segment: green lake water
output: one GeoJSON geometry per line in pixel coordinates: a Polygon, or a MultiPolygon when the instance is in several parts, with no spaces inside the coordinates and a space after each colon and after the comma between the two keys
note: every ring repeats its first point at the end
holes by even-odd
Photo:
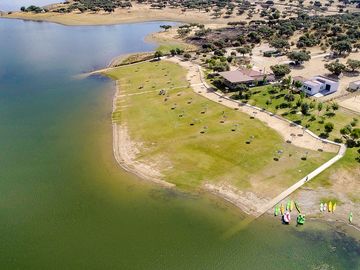
{"type": "Polygon", "coordinates": [[[145,182],[123,171],[115,162],[112,152],[111,108],[114,91],[113,82],[103,78],[74,79],[74,75],[106,65],[116,55],[133,52],[152,50],[156,45],[143,42],[147,34],[158,30],[161,22],[110,26],[84,27],[68,27],[47,23],[26,22],[2,19],[0,23],[0,269],[225,269],[360,269],[360,242],[351,236],[336,231],[326,224],[309,222],[303,227],[283,226],[277,218],[262,217],[228,238],[223,235],[246,218],[239,210],[207,194],[194,195],[161,188],[145,182]]]}

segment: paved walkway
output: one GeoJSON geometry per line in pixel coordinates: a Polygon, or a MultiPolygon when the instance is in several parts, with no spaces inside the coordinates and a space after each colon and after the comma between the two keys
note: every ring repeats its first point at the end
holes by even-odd
{"type": "Polygon", "coordinates": [[[309,174],[293,185],[281,193],[266,204],[258,210],[258,215],[256,216],[260,216],[266,212],[274,206],[286,198],[295,191],[303,185],[315,177],[335,163],[345,155],[346,149],[345,145],[342,145],[337,155],[319,167],[309,174]]]}
{"type": "Polygon", "coordinates": [[[240,101],[233,100],[221,94],[216,92],[206,83],[201,67],[196,64],[189,62],[185,62],[177,58],[172,58],[169,60],[175,62],[188,69],[188,76],[187,78],[192,89],[199,94],[211,100],[222,104],[231,108],[236,108],[264,122],[276,130],[287,139],[291,141],[295,145],[314,150],[318,150],[318,145],[322,145],[322,151],[337,152],[336,156],[325,163],[287,189],[258,209],[256,217],[260,216],[266,212],[279,202],[283,200],[300,187],[315,177],[335,163],[344,156],[346,149],[345,145],[336,143],[319,137],[302,126],[293,124],[292,122],[277,115],[275,115],[260,108],[239,102],[240,101]],[[299,134],[299,130],[302,136],[298,137],[291,136],[291,134],[299,134]],[[285,130],[287,134],[283,134],[285,130]]]}

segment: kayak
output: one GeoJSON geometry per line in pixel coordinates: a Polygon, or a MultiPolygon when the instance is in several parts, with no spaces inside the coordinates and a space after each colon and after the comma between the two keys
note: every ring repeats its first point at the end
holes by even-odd
{"type": "Polygon", "coordinates": [[[283,215],[285,210],[283,204],[281,204],[280,209],[281,214],[283,215]]]}
{"type": "Polygon", "coordinates": [[[291,220],[290,212],[286,211],[283,216],[283,219],[284,223],[289,224],[291,220]]]}
{"type": "Polygon", "coordinates": [[[331,200],[328,204],[328,212],[332,212],[332,203],[331,200]]]}
{"type": "Polygon", "coordinates": [[[337,204],[336,205],[336,201],[333,205],[332,210],[333,214],[335,212],[337,204]]]}
{"type": "Polygon", "coordinates": [[[279,208],[277,204],[274,211],[274,215],[277,216],[279,213],[279,208]]]}
{"type": "Polygon", "coordinates": [[[290,209],[290,201],[288,201],[286,205],[286,210],[289,211],[290,209]]]}
{"type": "Polygon", "coordinates": [[[323,212],[323,207],[324,207],[322,202],[320,205],[320,212],[323,212]]]}
{"type": "Polygon", "coordinates": [[[295,206],[298,212],[301,213],[300,207],[296,201],[295,202],[295,206]]]}
{"type": "Polygon", "coordinates": [[[350,212],[349,217],[349,222],[352,223],[353,218],[353,214],[354,213],[350,212]]]}
{"type": "Polygon", "coordinates": [[[323,205],[323,210],[325,213],[327,209],[327,205],[326,201],[323,205]]]}
{"type": "Polygon", "coordinates": [[[291,200],[290,209],[291,212],[294,208],[294,202],[295,201],[291,200]]]}
{"type": "Polygon", "coordinates": [[[299,225],[303,225],[305,222],[305,215],[299,214],[297,218],[297,222],[299,225]]]}

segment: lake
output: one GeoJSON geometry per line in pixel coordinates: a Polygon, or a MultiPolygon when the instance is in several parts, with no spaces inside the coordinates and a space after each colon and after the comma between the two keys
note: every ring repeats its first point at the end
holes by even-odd
{"type": "Polygon", "coordinates": [[[207,194],[190,194],[161,188],[145,182],[125,172],[116,164],[112,151],[112,137],[111,114],[114,83],[104,78],[75,79],[77,74],[105,66],[114,56],[133,52],[154,50],[156,45],[144,42],[145,35],[158,30],[162,22],[90,27],[67,27],[56,24],[0,19],[0,254],[0,269],[230,269],[360,269],[360,243],[352,237],[336,231],[326,224],[309,221],[304,227],[283,226],[277,218],[263,217],[251,223],[230,237],[224,237],[225,233],[247,218],[239,210],[224,202],[207,194]]]}

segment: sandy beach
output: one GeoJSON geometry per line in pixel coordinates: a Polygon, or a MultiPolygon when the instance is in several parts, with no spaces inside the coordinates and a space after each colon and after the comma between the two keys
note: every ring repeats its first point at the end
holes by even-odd
{"type": "Polygon", "coordinates": [[[133,7],[130,9],[116,9],[115,12],[109,13],[101,11],[96,13],[90,12],[80,13],[82,12],[75,12],[63,14],[52,12],[36,14],[32,13],[14,12],[11,14],[4,14],[1,16],[8,18],[39,21],[47,21],[71,26],[78,25],[105,25],[142,22],[157,21],[168,21],[190,23],[198,22],[196,23],[225,25],[230,21],[240,18],[242,16],[234,16],[230,18],[220,18],[214,19],[207,13],[203,11],[191,10],[184,12],[178,9],[165,8],[161,10],[157,9],[152,9],[145,5],[133,3],[133,7]]]}

